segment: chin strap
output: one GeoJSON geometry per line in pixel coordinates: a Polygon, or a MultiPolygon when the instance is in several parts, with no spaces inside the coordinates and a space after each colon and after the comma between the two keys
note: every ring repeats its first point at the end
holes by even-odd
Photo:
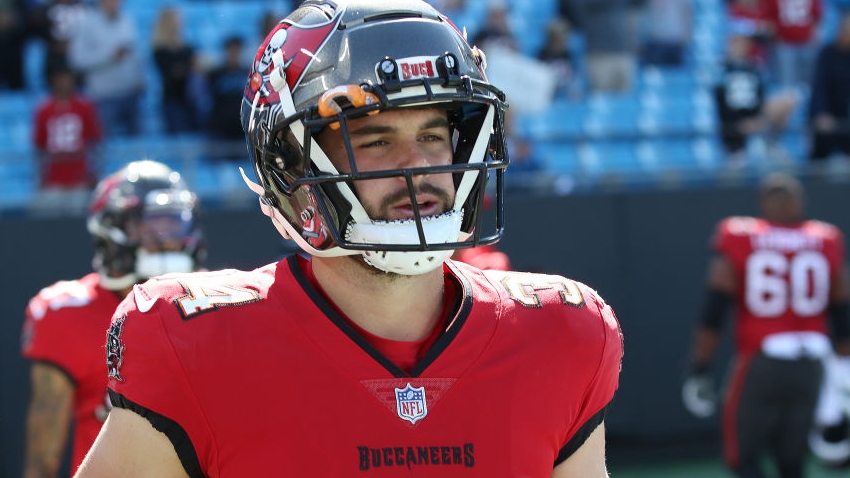
{"type": "MultiPolygon", "coordinates": [[[[425,273],[440,267],[447,258],[451,256],[453,250],[427,251],[360,251],[343,249],[338,247],[322,251],[313,248],[297,233],[276,208],[270,206],[263,201],[265,193],[263,187],[247,178],[242,167],[240,169],[243,180],[252,191],[260,196],[260,207],[263,214],[269,217],[282,237],[294,240],[303,250],[309,254],[321,257],[330,257],[361,254],[366,262],[372,266],[385,272],[406,275],[415,275],[425,273]]],[[[346,240],[358,243],[388,243],[391,239],[393,244],[419,244],[419,239],[415,221],[411,219],[400,221],[371,221],[367,223],[351,223],[346,232],[346,240]]],[[[428,243],[444,243],[453,242],[463,239],[460,229],[464,211],[453,210],[439,216],[423,219],[423,229],[428,243]]]]}
{"type": "MultiPolygon", "coordinates": [[[[370,265],[385,272],[407,275],[415,275],[429,272],[441,266],[452,254],[454,250],[435,250],[431,251],[363,251],[363,256],[370,265]]],[[[394,244],[420,244],[415,219],[396,221],[373,221],[367,224],[351,223],[346,232],[346,239],[353,243],[394,244]]],[[[423,231],[427,244],[438,244],[458,241],[464,212],[453,210],[438,216],[422,218],[423,231]]]]}
{"type": "Polygon", "coordinates": [[[115,291],[120,291],[132,287],[138,280],[137,276],[133,273],[124,275],[120,277],[113,277],[109,276],[104,272],[99,272],[99,285],[105,289],[115,291]]]}

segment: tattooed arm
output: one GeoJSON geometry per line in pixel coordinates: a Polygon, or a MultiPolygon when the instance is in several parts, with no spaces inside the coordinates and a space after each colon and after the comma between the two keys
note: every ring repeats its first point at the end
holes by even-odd
{"type": "Polygon", "coordinates": [[[26,421],[26,448],[24,472],[24,478],[55,477],[62,460],[68,437],[74,391],[73,383],[65,373],[56,367],[46,363],[34,362],[31,367],[32,394],[26,421]]]}

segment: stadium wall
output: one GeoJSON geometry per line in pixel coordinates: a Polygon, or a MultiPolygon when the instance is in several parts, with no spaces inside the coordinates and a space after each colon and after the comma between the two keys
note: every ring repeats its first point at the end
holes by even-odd
{"type": "MultiPolygon", "coordinates": [[[[625,334],[625,355],[620,389],[607,417],[610,462],[665,459],[689,444],[705,453],[714,451],[717,420],[700,421],[688,415],[680,404],[679,391],[695,316],[701,305],[709,237],[716,222],[730,214],[757,214],[756,193],[752,187],[733,187],[720,189],[653,191],[555,197],[508,197],[506,236],[500,245],[510,256],[515,269],[562,274],[593,286],[616,309],[625,334]]],[[[52,281],[77,277],[89,271],[92,249],[82,218],[40,219],[11,218],[0,221],[0,448],[3,461],[0,476],[20,476],[25,412],[29,392],[27,363],[18,356],[18,342],[26,300],[52,281]]],[[[210,251],[208,265],[214,269],[229,267],[249,269],[278,258],[285,249],[268,220],[257,210],[241,211],[208,211],[203,220],[210,251]]],[[[850,185],[825,181],[807,184],[807,208],[809,216],[833,222],[850,234],[850,185]]],[[[729,348],[728,339],[724,345],[724,357],[715,369],[720,380],[729,348]]]]}

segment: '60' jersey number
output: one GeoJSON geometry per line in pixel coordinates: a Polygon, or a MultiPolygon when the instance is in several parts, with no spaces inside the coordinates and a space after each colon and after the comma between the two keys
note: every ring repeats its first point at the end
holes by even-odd
{"type": "Polygon", "coordinates": [[[540,296],[541,293],[556,292],[563,304],[579,308],[583,306],[585,302],[578,285],[573,281],[557,276],[534,275],[528,274],[511,274],[502,279],[501,283],[505,287],[512,299],[529,308],[539,308],[543,306],[543,301],[540,296]]]}
{"type": "Polygon", "coordinates": [[[820,314],[826,309],[829,300],[830,272],[829,262],[822,253],[815,251],[802,251],[789,257],[779,252],[770,250],[759,250],[748,257],[746,265],[746,290],[745,295],[746,305],[754,315],[761,317],[777,317],[783,314],[789,309],[796,315],[805,317],[820,314]]]}

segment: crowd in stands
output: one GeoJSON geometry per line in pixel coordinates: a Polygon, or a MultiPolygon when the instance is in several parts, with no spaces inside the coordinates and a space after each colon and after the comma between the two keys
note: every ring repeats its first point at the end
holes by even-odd
{"type": "MultiPolygon", "coordinates": [[[[553,168],[567,171],[574,162],[589,171],[594,164],[619,164],[594,142],[602,130],[610,141],[625,141],[643,164],[665,164],[668,149],[658,155],[645,135],[659,132],[659,122],[678,121],[669,131],[694,123],[710,125],[696,131],[707,144],[717,144],[721,163],[734,167],[751,162],[755,144],[765,145],[767,159],[795,163],[850,155],[850,0],[553,0],[538,2],[527,0],[433,0],[487,55],[490,79],[506,91],[510,105],[511,147],[517,173],[511,186],[537,188],[528,178],[553,168]],[[700,110],[683,119],[667,120],[665,110],[652,110],[660,104],[695,102],[700,110]],[[665,91],[665,79],[655,91],[647,91],[648,79],[685,78],[696,86],[689,90],[665,91]],[[789,134],[804,138],[803,146],[790,150],[784,146],[789,134]],[[636,125],[617,138],[617,125],[631,119],[636,125]]],[[[33,92],[24,72],[27,42],[44,42],[42,90],[32,101],[46,101],[33,117],[32,138],[43,164],[58,160],[56,152],[92,157],[99,141],[153,133],[145,124],[146,104],[156,104],[157,135],[198,135],[204,137],[208,157],[217,161],[245,156],[238,110],[253,45],[290,3],[238,31],[218,34],[215,59],[209,57],[210,46],[187,41],[188,29],[216,26],[183,23],[182,7],[203,1],[157,2],[155,19],[140,27],[135,14],[138,0],[0,0],[0,90],[33,92]],[[81,87],[71,99],[53,82],[56,71],[63,86],[68,72],[81,87]],[[75,106],[61,115],[55,105],[63,100],[75,106]],[[151,83],[150,67],[155,67],[157,84],[151,83]],[[50,122],[58,115],[64,118],[61,127],[50,122]],[[67,121],[75,113],[79,121],[67,121]]],[[[56,171],[42,166],[42,186],[56,171]]],[[[79,184],[91,185],[89,177],[79,184]]]]}

